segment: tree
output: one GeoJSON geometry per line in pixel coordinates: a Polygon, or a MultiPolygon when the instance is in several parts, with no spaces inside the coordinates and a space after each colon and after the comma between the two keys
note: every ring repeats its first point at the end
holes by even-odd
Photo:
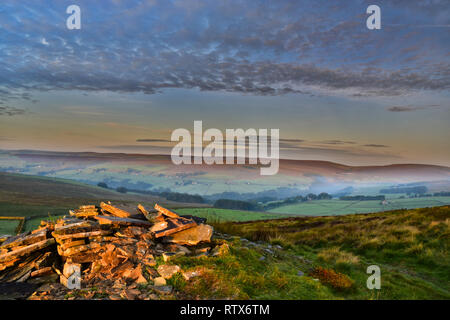
{"type": "Polygon", "coordinates": [[[307,199],[312,200],[316,200],[317,199],[317,195],[316,195],[312,193],[311,193],[307,195],[307,199]]]}
{"type": "Polygon", "coordinates": [[[100,182],[96,185],[99,187],[107,189],[108,187],[106,183],[104,182],[100,182]]]}
{"type": "Polygon", "coordinates": [[[319,194],[318,197],[319,200],[327,200],[332,199],[332,196],[329,194],[325,192],[323,192],[319,194]]]}
{"type": "Polygon", "coordinates": [[[128,189],[124,187],[118,187],[116,190],[117,192],[122,193],[127,193],[128,191],[128,189]]]}

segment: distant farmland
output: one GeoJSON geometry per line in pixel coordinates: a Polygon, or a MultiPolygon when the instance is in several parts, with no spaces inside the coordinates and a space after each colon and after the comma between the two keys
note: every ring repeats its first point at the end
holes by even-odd
{"type": "Polygon", "coordinates": [[[187,215],[193,215],[205,218],[210,222],[218,222],[233,221],[237,222],[258,220],[262,220],[282,218],[292,217],[296,215],[288,214],[282,214],[265,212],[261,212],[247,211],[226,209],[210,208],[183,208],[175,210],[177,213],[187,215]]]}
{"type": "Polygon", "coordinates": [[[268,211],[272,213],[319,216],[328,215],[339,215],[355,213],[366,213],[400,209],[409,209],[447,205],[450,204],[450,197],[427,197],[423,198],[388,199],[388,203],[383,206],[379,200],[369,201],[354,201],[332,200],[319,200],[304,202],[296,204],[281,206],[268,211]]]}

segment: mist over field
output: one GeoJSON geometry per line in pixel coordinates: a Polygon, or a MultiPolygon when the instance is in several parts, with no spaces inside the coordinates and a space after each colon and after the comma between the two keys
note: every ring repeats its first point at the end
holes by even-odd
{"type": "Polygon", "coordinates": [[[275,197],[283,198],[300,194],[327,192],[333,194],[345,193],[354,194],[361,192],[365,194],[373,194],[384,187],[394,186],[400,184],[427,185],[430,192],[450,190],[450,169],[442,166],[414,165],[371,166],[357,167],[347,166],[331,162],[317,161],[281,160],[279,173],[275,176],[260,176],[257,165],[173,165],[169,156],[155,155],[83,153],[72,153],[33,151],[1,151],[0,156],[0,171],[70,179],[94,185],[102,182],[114,189],[120,187],[144,191],[168,191],[204,195],[210,195],[224,193],[260,193],[268,191],[275,197]]]}

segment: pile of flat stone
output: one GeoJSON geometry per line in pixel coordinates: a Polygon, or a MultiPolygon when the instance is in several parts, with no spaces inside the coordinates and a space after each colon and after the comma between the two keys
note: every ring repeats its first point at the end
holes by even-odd
{"type": "Polygon", "coordinates": [[[31,299],[66,299],[70,290],[96,288],[96,292],[89,291],[84,298],[102,297],[110,299],[156,299],[173,291],[166,281],[179,272],[187,281],[201,274],[192,270],[184,271],[178,266],[171,265],[170,260],[182,256],[195,258],[218,255],[227,249],[223,243],[211,241],[213,229],[204,219],[191,216],[184,216],[155,204],[153,212],[147,211],[142,205],[138,205],[135,212],[102,202],[99,206],[82,206],[78,209],[69,211],[69,215],[55,221],[42,221],[40,227],[36,230],[13,237],[2,238],[0,245],[0,282],[27,282],[41,285],[39,289],[31,295],[31,299]],[[142,285],[153,290],[138,290],[142,285]],[[155,262],[159,256],[165,264],[155,262]]]}

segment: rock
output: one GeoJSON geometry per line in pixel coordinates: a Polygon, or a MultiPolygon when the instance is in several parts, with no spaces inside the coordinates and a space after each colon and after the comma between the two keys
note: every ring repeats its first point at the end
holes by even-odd
{"type": "Polygon", "coordinates": [[[158,296],[152,293],[148,295],[148,300],[158,300],[159,298],[158,296]]]}
{"type": "Polygon", "coordinates": [[[126,289],[121,293],[121,297],[122,297],[129,300],[135,300],[137,296],[141,294],[142,293],[138,290],[134,289],[126,289]]]}
{"type": "Polygon", "coordinates": [[[196,277],[200,276],[202,274],[198,271],[186,271],[188,272],[183,272],[182,274],[185,280],[188,281],[193,278],[196,277]]]}
{"type": "Polygon", "coordinates": [[[168,223],[165,221],[159,221],[161,222],[157,222],[148,230],[151,232],[157,232],[166,229],[168,227],[168,223]]]}
{"type": "Polygon", "coordinates": [[[129,274],[129,278],[133,279],[138,284],[142,284],[147,283],[147,281],[143,275],[141,265],[139,265],[129,274]]]}
{"type": "Polygon", "coordinates": [[[52,268],[53,267],[44,267],[44,268],[31,272],[30,277],[35,278],[33,277],[38,277],[47,276],[55,273],[54,272],[52,268]]]}
{"type": "Polygon", "coordinates": [[[160,275],[165,279],[169,279],[175,274],[181,271],[181,269],[179,266],[175,265],[160,265],[157,270],[160,275]]]}
{"type": "Polygon", "coordinates": [[[183,215],[179,216],[187,219],[195,220],[194,221],[198,224],[204,224],[208,221],[207,220],[206,218],[196,217],[198,216],[186,215],[183,215]]]}
{"type": "Polygon", "coordinates": [[[207,253],[209,252],[211,248],[209,247],[203,247],[205,248],[201,248],[195,249],[194,253],[196,254],[207,253]]]}
{"type": "Polygon", "coordinates": [[[117,217],[126,218],[130,217],[131,213],[130,213],[126,211],[115,207],[109,204],[102,202],[100,205],[101,208],[105,211],[117,217]]]}
{"type": "Polygon", "coordinates": [[[44,276],[41,276],[31,279],[28,280],[27,283],[32,284],[46,284],[55,282],[59,280],[59,275],[55,273],[52,274],[44,276]]]}
{"type": "Polygon", "coordinates": [[[158,277],[153,280],[154,282],[154,286],[158,287],[163,286],[167,285],[166,284],[166,280],[162,277],[158,277]]]}
{"type": "Polygon", "coordinates": [[[151,267],[156,266],[156,260],[147,258],[143,258],[145,259],[141,260],[142,263],[147,266],[151,267]]]}
{"type": "Polygon", "coordinates": [[[226,254],[229,253],[229,245],[225,243],[221,245],[215,246],[211,253],[211,256],[215,257],[217,256],[221,256],[226,254]]]}
{"type": "Polygon", "coordinates": [[[50,291],[53,287],[51,283],[46,283],[44,284],[37,289],[36,288],[36,292],[41,292],[50,291]]]}
{"type": "Polygon", "coordinates": [[[184,219],[186,218],[166,218],[167,224],[167,228],[159,231],[154,232],[154,236],[155,238],[159,238],[169,236],[180,232],[197,226],[197,224],[192,220],[184,219]]]}
{"type": "Polygon", "coordinates": [[[94,218],[98,220],[100,224],[107,224],[126,226],[151,226],[151,222],[147,221],[129,218],[113,217],[112,215],[111,217],[105,216],[95,216],[94,218]]]}
{"type": "Polygon", "coordinates": [[[213,232],[213,227],[209,225],[201,224],[190,228],[173,234],[164,238],[164,242],[174,243],[184,245],[196,245],[201,242],[210,242],[213,232]]]}
{"type": "Polygon", "coordinates": [[[155,204],[154,208],[162,214],[168,217],[173,218],[179,218],[180,216],[176,213],[160,206],[157,204],[155,204]]]}
{"type": "Polygon", "coordinates": [[[163,257],[165,263],[166,262],[173,259],[186,255],[185,252],[181,251],[177,252],[167,252],[163,253],[163,257]]]}
{"type": "Polygon", "coordinates": [[[172,286],[154,286],[153,289],[154,290],[158,293],[163,295],[168,294],[170,294],[172,291],[172,286]]]}
{"type": "Polygon", "coordinates": [[[81,264],[72,263],[68,261],[68,262],[65,263],[63,269],[63,275],[67,278],[68,278],[77,270],[81,272],[81,264]]]}
{"type": "Polygon", "coordinates": [[[0,255],[0,263],[15,259],[16,258],[21,257],[42,249],[47,247],[55,243],[55,239],[51,238],[52,239],[46,239],[32,244],[9,252],[2,255],[0,255]]]}
{"type": "Polygon", "coordinates": [[[191,254],[191,251],[187,248],[186,247],[181,245],[177,245],[177,249],[182,252],[183,252],[187,255],[191,254]]]}

